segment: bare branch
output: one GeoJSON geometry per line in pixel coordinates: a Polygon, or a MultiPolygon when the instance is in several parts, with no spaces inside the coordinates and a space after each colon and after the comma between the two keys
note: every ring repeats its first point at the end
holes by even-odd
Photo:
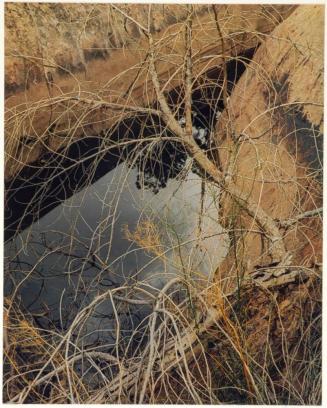
{"type": "Polygon", "coordinates": [[[295,218],[284,220],[277,220],[277,223],[283,228],[288,228],[298,222],[306,218],[310,218],[314,217],[319,216],[323,213],[323,207],[321,207],[316,209],[308,211],[307,211],[294,217],[295,218]]]}

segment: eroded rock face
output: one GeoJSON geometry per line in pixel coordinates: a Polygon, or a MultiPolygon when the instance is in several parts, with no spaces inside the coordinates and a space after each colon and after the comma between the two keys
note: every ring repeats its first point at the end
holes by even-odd
{"type": "MultiPolygon", "coordinates": [[[[217,136],[224,167],[231,170],[233,182],[276,221],[294,217],[306,211],[322,207],[322,187],[321,183],[322,161],[323,97],[323,70],[324,8],[320,6],[300,6],[282,23],[275,29],[258,50],[248,68],[238,83],[230,98],[227,109],[232,130],[226,133],[228,119],[227,111],[221,116],[217,128],[217,136]]],[[[322,223],[319,217],[304,219],[296,227],[284,231],[284,238],[287,249],[293,255],[293,262],[308,265],[321,261],[321,239],[322,223]]],[[[246,261],[243,270],[252,270],[257,265],[268,265],[271,261],[267,255],[267,249],[259,231],[245,233],[243,241],[238,243],[240,251],[246,252],[246,261]]],[[[238,221],[244,228],[255,229],[255,223],[240,212],[238,221]]],[[[236,210],[227,199],[224,213],[227,226],[236,210]]],[[[229,265],[226,269],[236,267],[229,265]]]]}
{"type": "MultiPolygon", "coordinates": [[[[322,222],[320,217],[302,219],[286,228],[280,220],[293,220],[304,212],[321,206],[322,198],[321,173],[321,156],[323,116],[322,103],[323,36],[324,8],[319,6],[301,6],[268,36],[257,52],[252,62],[233,92],[227,104],[227,108],[218,120],[217,135],[223,170],[229,174],[232,182],[262,208],[280,227],[287,252],[292,256],[292,263],[286,270],[284,277],[299,269],[311,272],[317,277],[322,273],[317,264],[321,263],[322,251],[321,244],[322,222]]],[[[266,351],[268,347],[273,361],[272,368],[278,364],[278,373],[289,368],[285,361],[285,349],[296,363],[291,362],[297,378],[311,357],[304,354],[302,348],[305,342],[312,344],[312,337],[320,338],[320,280],[307,279],[304,283],[300,272],[295,280],[282,282],[275,289],[251,279],[251,273],[261,271],[270,275],[280,266],[268,256],[269,237],[258,227],[255,217],[249,218],[242,209],[223,196],[222,222],[230,234],[231,248],[227,260],[219,270],[218,284],[214,299],[223,312],[222,325],[233,340],[239,337],[233,326],[233,314],[240,321],[244,330],[245,350],[262,366],[266,366],[266,351]],[[225,282],[225,276],[229,277],[235,286],[236,276],[241,287],[234,295],[236,305],[231,317],[227,316],[219,282],[225,282]],[[246,293],[242,285],[244,281],[257,285],[246,293]],[[318,333],[304,337],[312,329],[318,333]],[[302,360],[302,364],[296,364],[297,356],[302,360]]],[[[218,327],[217,335],[213,333],[218,345],[218,362],[225,362],[224,353],[230,345],[222,335],[223,331],[218,327]]],[[[142,378],[138,368],[132,375],[132,381],[125,377],[126,389],[142,378]]],[[[210,325],[205,326],[206,319],[201,327],[206,332],[210,325]]],[[[285,390],[285,383],[282,377],[280,388],[285,390]]],[[[165,348],[163,356],[169,355],[169,348],[165,348]]],[[[186,331],[185,337],[190,343],[190,334],[186,331]]],[[[194,335],[197,339],[201,332],[195,331],[194,335]]],[[[213,325],[217,318],[208,321],[213,325]]],[[[106,388],[110,398],[113,394],[106,388]]],[[[175,354],[176,344],[174,340],[173,345],[175,354]]],[[[119,377],[119,387],[123,380],[119,377]]],[[[234,375],[239,372],[232,369],[234,375]]],[[[230,307],[231,301],[225,302],[230,307]]]]}
{"type": "MultiPolygon", "coordinates": [[[[52,77],[79,72],[84,72],[89,61],[96,59],[104,59],[110,56],[112,51],[124,47],[132,48],[139,39],[141,32],[137,25],[120,13],[111,5],[95,4],[91,5],[85,4],[22,4],[7,3],[6,8],[6,70],[5,81],[6,95],[8,96],[31,85],[45,80],[45,75],[51,73],[52,77]]],[[[152,32],[157,32],[185,18],[187,12],[186,8],[179,5],[153,5],[152,32]]],[[[147,5],[119,5],[120,10],[143,25],[147,24],[147,5]]],[[[206,13],[207,6],[197,7],[199,14],[206,13]]]]}
{"type": "MultiPolygon", "coordinates": [[[[33,84],[45,81],[45,77],[50,73],[50,78],[62,75],[67,75],[86,71],[88,62],[97,59],[105,59],[111,56],[113,51],[123,48],[130,50],[136,49],[142,36],[142,31],[135,21],[144,27],[148,27],[148,17],[149,9],[148,5],[140,5],[122,4],[118,7],[114,5],[94,4],[31,4],[24,3],[20,4],[6,3],[6,64],[5,81],[6,95],[8,96],[33,84]]],[[[182,5],[159,5],[153,4],[151,8],[151,17],[150,28],[153,34],[184,20],[187,14],[187,8],[182,5]]],[[[267,17],[270,12],[277,21],[289,12],[290,7],[278,7],[264,6],[261,11],[258,6],[251,18],[249,12],[247,25],[264,32],[269,23],[267,17]]],[[[208,5],[193,5],[197,18],[201,18],[205,15],[212,14],[212,7],[208,5]]],[[[227,13],[238,18],[237,25],[245,24],[240,22],[243,11],[247,13],[248,7],[233,6],[227,13]]]]}
{"type": "MultiPolygon", "coordinates": [[[[5,175],[8,180],[24,165],[35,161],[46,150],[57,150],[64,145],[71,143],[74,138],[97,134],[119,120],[117,111],[110,108],[110,103],[126,104],[141,108],[152,103],[156,97],[147,70],[146,59],[148,43],[132,19],[147,25],[148,5],[119,5],[120,13],[113,5],[61,4],[6,4],[6,70],[5,74],[6,92],[6,146],[5,175]],[[20,149],[20,141],[25,134],[33,138],[35,142],[27,149],[20,149]],[[47,138],[47,131],[54,122],[60,137],[47,138]]],[[[269,32],[294,10],[294,6],[220,5],[218,11],[225,37],[225,51],[232,57],[247,49],[257,46],[261,39],[260,34],[269,32]]],[[[182,70],[174,71],[183,64],[185,48],[182,23],[188,10],[182,5],[153,5],[151,28],[155,39],[159,40],[157,69],[167,91],[181,84],[183,79],[182,70]]],[[[211,5],[196,5],[195,12],[192,46],[197,59],[193,69],[195,75],[221,64],[221,46],[211,5]]]]}

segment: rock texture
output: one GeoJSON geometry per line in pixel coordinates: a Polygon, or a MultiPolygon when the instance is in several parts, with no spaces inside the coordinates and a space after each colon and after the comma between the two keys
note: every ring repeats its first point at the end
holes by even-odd
{"type": "MultiPolygon", "coordinates": [[[[217,142],[220,147],[221,159],[226,170],[239,187],[273,218],[279,220],[298,217],[304,212],[314,210],[322,206],[322,188],[323,92],[324,7],[304,5],[299,7],[269,35],[256,53],[249,67],[242,77],[230,98],[227,111],[223,114],[217,128],[217,142]],[[230,122],[232,130],[226,132],[229,127],[230,122]]],[[[321,261],[322,251],[321,239],[322,229],[322,221],[319,214],[314,218],[306,218],[284,230],[284,239],[293,262],[308,266],[321,261]]],[[[256,265],[267,265],[271,262],[256,223],[246,217],[226,199],[225,218],[226,226],[235,221],[235,211],[239,211],[238,225],[242,225],[249,230],[237,244],[239,255],[246,252],[246,259],[241,266],[241,274],[254,269],[256,265]]],[[[223,266],[229,271],[237,267],[233,263],[223,266]]]]}
{"type": "MultiPolygon", "coordinates": [[[[235,55],[245,47],[261,44],[248,67],[228,99],[223,113],[219,117],[215,135],[219,151],[219,163],[225,178],[220,219],[230,236],[231,247],[228,256],[216,272],[216,281],[198,298],[200,318],[192,319],[178,335],[164,334],[162,344],[155,338],[144,357],[126,368],[121,364],[121,373],[94,396],[87,396],[86,402],[121,402],[122,389],[127,400],[143,402],[146,391],[151,402],[161,378],[167,375],[185,381],[184,369],[178,370],[182,360],[187,373],[188,362],[193,360],[194,366],[200,366],[194,353],[213,354],[215,382],[203,385],[203,390],[235,387],[235,379],[230,380],[226,372],[245,380],[237,387],[250,391],[246,402],[259,403],[250,396],[258,392],[264,402],[288,404],[293,403],[289,395],[297,396],[294,401],[303,405],[319,403],[321,318],[322,203],[323,74],[324,6],[303,5],[287,10],[289,16],[283,20],[274,7],[243,6],[226,6],[219,10],[227,53],[235,55]],[[287,256],[279,262],[271,258],[271,239],[254,217],[250,218],[241,206],[227,194],[229,182],[233,183],[278,225],[287,256]],[[255,389],[257,385],[266,387],[261,391],[255,389]],[[208,348],[203,342],[208,337],[208,348]],[[259,376],[253,380],[252,373],[259,376]]],[[[60,75],[56,70],[53,85],[40,82],[23,91],[14,86],[11,90],[14,94],[7,99],[7,178],[12,177],[19,169],[39,157],[44,148],[55,150],[58,145],[49,143],[41,148],[37,143],[29,153],[18,157],[15,150],[23,132],[34,133],[40,145],[46,128],[54,120],[64,127],[64,145],[87,132],[97,131],[120,118],[113,109],[104,109],[108,104],[129,102],[130,106],[147,106],[153,101],[151,82],[142,64],[146,54],[145,42],[140,35],[136,49],[126,43],[126,50],[117,49],[103,58],[86,61],[86,71],[60,75]],[[127,70],[124,76],[119,74],[134,65],[133,75],[127,70]],[[129,88],[128,97],[122,97],[129,88]]],[[[222,43],[218,36],[212,14],[202,11],[194,30],[194,54],[199,56],[194,72],[198,75],[212,64],[223,65],[221,55],[222,43]]],[[[172,30],[179,30],[181,26],[173,23],[171,28],[156,37],[159,43],[157,58],[161,81],[168,89],[179,83],[181,77],[178,68],[183,57],[183,40],[177,36],[173,45],[169,40],[172,30]],[[170,80],[173,71],[177,75],[170,80]]],[[[12,398],[11,402],[24,401],[33,385],[24,383],[12,398]]],[[[7,78],[18,84],[20,77],[13,72],[7,78]]],[[[183,402],[177,382],[175,395],[183,402]]],[[[236,402],[233,394],[223,400],[236,402]]],[[[193,386],[194,373],[192,369],[192,380],[186,383],[193,386]]]]}
{"type": "MultiPolygon", "coordinates": [[[[87,64],[92,60],[109,58],[113,51],[124,47],[133,48],[133,44],[137,43],[141,34],[137,26],[120,13],[111,5],[95,4],[91,5],[83,4],[47,4],[27,3],[19,4],[7,3],[6,8],[6,71],[5,84],[7,97],[19,90],[23,90],[39,82],[44,82],[46,73],[54,77],[87,71],[87,64]]],[[[186,9],[178,5],[153,5],[152,31],[157,32],[173,23],[185,18],[186,9]]],[[[146,24],[147,12],[147,5],[134,6],[130,5],[121,5],[122,10],[128,15],[142,24],[146,24]]],[[[205,7],[198,7],[199,13],[206,12],[205,7]]]]}
{"type": "MultiPolygon", "coordinates": [[[[34,161],[47,149],[56,150],[65,143],[69,143],[72,139],[86,134],[93,135],[119,119],[117,111],[109,109],[109,103],[147,106],[154,98],[153,88],[147,72],[146,58],[148,45],[135,21],[146,26],[148,13],[148,5],[119,5],[119,10],[113,5],[7,3],[5,12],[6,58],[5,64],[6,116],[6,154],[5,175],[8,180],[25,165],[34,161]],[[62,137],[46,140],[46,131],[54,122],[62,137]],[[20,140],[25,134],[35,139],[35,143],[27,149],[20,149],[20,140]]],[[[224,33],[229,36],[225,38],[226,51],[231,57],[243,50],[258,45],[264,37],[263,33],[268,33],[293,10],[295,6],[220,5],[219,16],[224,33]]],[[[184,48],[184,35],[181,27],[187,11],[184,5],[153,5],[151,29],[159,43],[158,52],[158,71],[163,82],[167,81],[166,90],[171,89],[182,82],[182,71],[177,69],[183,62],[184,48]]],[[[197,58],[194,68],[195,75],[221,64],[221,46],[211,5],[195,5],[196,16],[193,27],[193,49],[197,58]]]]}

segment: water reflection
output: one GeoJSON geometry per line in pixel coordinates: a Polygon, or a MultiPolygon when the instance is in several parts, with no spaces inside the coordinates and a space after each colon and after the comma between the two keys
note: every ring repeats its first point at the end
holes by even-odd
{"type": "Polygon", "coordinates": [[[121,329],[127,333],[143,320],[151,310],[152,295],[177,274],[200,284],[206,284],[227,252],[228,240],[218,222],[218,190],[206,183],[204,187],[200,178],[190,171],[184,171],[184,176],[169,181],[167,186],[155,194],[151,191],[136,187],[137,172],[123,163],[94,184],[70,198],[22,233],[12,242],[6,245],[6,256],[11,259],[5,285],[6,295],[15,291],[25,307],[34,314],[40,325],[65,331],[79,311],[88,306],[97,295],[104,293],[110,288],[125,287],[117,296],[118,302],[113,310],[112,298],[107,298],[90,311],[77,336],[84,345],[99,342],[110,344],[115,340],[115,322],[118,314],[121,320],[121,329]],[[136,302],[131,304],[120,300],[125,298],[136,302]]]}

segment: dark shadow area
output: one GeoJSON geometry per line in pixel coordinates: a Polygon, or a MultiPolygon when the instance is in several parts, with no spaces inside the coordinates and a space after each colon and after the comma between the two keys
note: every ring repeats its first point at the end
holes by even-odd
{"type": "MultiPolygon", "coordinates": [[[[175,178],[181,171],[188,155],[182,145],[175,141],[164,140],[154,143],[138,140],[153,137],[166,137],[173,136],[159,118],[152,115],[137,114],[135,117],[126,119],[111,129],[106,130],[95,136],[86,137],[74,142],[69,146],[57,153],[45,153],[40,160],[23,168],[16,178],[5,184],[5,241],[10,239],[74,194],[95,182],[127,158],[138,168],[137,185],[141,183],[155,192],[160,188],[164,188],[170,178],[175,178]],[[124,147],[118,146],[124,143],[124,147]]],[[[224,107],[222,96],[223,73],[221,67],[208,71],[197,79],[194,85],[192,97],[193,119],[194,129],[205,129],[206,140],[195,139],[202,149],[208,150],[210,144],[208,138],[217,121],[217,112],[222,111],[224,107]]],[[[228,92],[230,93],[254,55],[255,49],[249,49],[243,54],[227,62],[228,84],[228,92]]],[[[166,95],[170,106],[177,110],[177,117],[180,121],[183,117],[183,94],[182,87],[177,87],[166,95]]]]}

